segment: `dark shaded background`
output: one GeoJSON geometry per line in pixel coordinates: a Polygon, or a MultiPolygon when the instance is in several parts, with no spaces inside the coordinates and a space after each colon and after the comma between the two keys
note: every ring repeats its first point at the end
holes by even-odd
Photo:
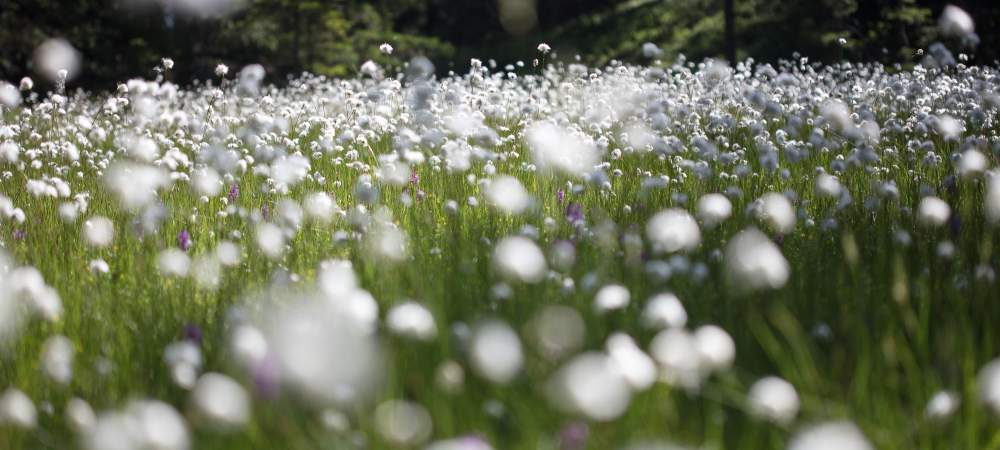
{"type": "MultiPolygon", "coordinates": [[[[584,62],[601,65],[612,59],[641,60],[640,46],[649,40],[661,47],[668,62],[683,52],[689,59],[725,56],[723,0],[515,0],[533,7],[537,23],[527,31],[504,28],[502,0],[241,0],[240,8],[225,16],[184,13],[176,4],[187,0],[0,0],[0,78],[15,82],[23,75],[32,75],[32,52],[48,37],[64,37],[83,54],[83,69],[71,85],[103,90],[131,77],[151,76],[161,57],[171,57],[177,64],[168,76],[177,83],[209,78],[219,61],[236,68],[251,63],[264,64],[270,81],[280,81],[287,75],[308,71],[333,76],[352,76],[364,60],[372,59],[385,66],[398,66],[415,55],[426,55],[436,63],[439,72],[466,70],[470,57],[493,58],[504,64],[536,57],[535,45],[549,42],[564,60],[579,54],[584,62]],[[393,55],[381,55],[376,47],[386,41],[397,49],[393,55]]],[[[795,51],[818,61],[855,60],[910,64],[919,61],[916,50],[942,39],[935,27],[942,8],[952,2],[973,15],[981,42],[972,52],[974,63],[993,64],[999,50],[1000,3],[995,0],[942,1],[934,0],[735,0],[735,45],[738,57],[769,61],[791,57],[795,51]]],[[[945,41],[958,54],[960,43],[945,41]]]]}

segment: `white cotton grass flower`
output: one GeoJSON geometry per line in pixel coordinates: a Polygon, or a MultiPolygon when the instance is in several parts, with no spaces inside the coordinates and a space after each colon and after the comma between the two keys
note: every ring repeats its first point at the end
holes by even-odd
{"type": "Polygon", "coordinates": [[[34,87],[34,82],[32,78],[25,76],[20,80],[19,85],[19,89],[22,91],[31,91],[34,87]]]}
{"type": "Polygon", "coordinates": [[[954,415],[961,404],[961,399],[956,392],[948,390],[942,390],[935,393],[929,400],[925,409],[925,417],[932,420],[938,421],[942,421],[946,420],[954,415]]]}
{"type": "Polygon", "coordinates": [[[520,372],[524,363],[524,355],[520,339],[515,331],[506,323],[496,319],[492,319],[477,324],[473,331],[468,345],[469,359],[474,370],[483,378],[497,384],[506,384],[512,381],[520,372]]]}
{"type": "Polygon", "coordinates": [[[850,110],[846,104],[839,100],[830,100],[822,105],[820,112],[825,121],[830,124],[834,131],[843,132],[852,129],[854,124],[850,114],[850,110]]]}
{"type": "Polygon", "coordinates": [[[653,329],[674,328],[682,328],[686,325],[688,318],[687,312],[678,297],[672,293],[666,292],[655,295],[648,300],[642,314],[642,321],[645,326],[653,329]]]}
{"type": "Polygon", "coordinates": [[[388,43],[384,43],[379,46],[379,51],[384,54],[388,55],[392,54],[394,50],[392,46],[388,43]]]}
{"type": "Polygon", "coordinates": [[[269,259],[280,259],[285,250],[285,235],[281,228],[276,225],[269,222],[264,222],[257,225],[255,231],[255,242],[262,253],[269,259]]]}
{"type": "Polygon", "coordinates": [[[815,189],[818,196],[828,198],[839,198],[843,189],[843,187],[839,180],[834,176],[829,174],[823,173],[816,178],[815,189]]]}
{"type": "Polygon", "coordinates": [[[956,162],[958,175],[964,179],[969,179],[978,177],[984,174],[988,168],[989,162],[985,155],[979,151],[974,149],[969,149],[962,153],[960,159],[956,162]]]}
{"type": "Polygon", "coordinates": [[[733,208],[729,199],[723,195],[718,193],[708,193],[699,198],[696,207],[696,215],[699,221],[707,227],[712,228],[723,222],[731,217],[733,208]]]}
{"type": "Polygon", "coordinates": [[[943,10],[939,20],[938,27],[941,33],[946,36],[959,37],[966,37],[972,35],[975,31],[974,19],[964,10],[954,5],[949,4],[943,10]]]}
{"type": "Polygon", "coordinates": [[[424,443],[431,437],[433,425],[430,413],[420,403],[402,400],[389,400],[379,404],[374,412],[374,423],[377,433],[392,446],[409,447],[417,446],[424,443]]]}
{"type": "Polygon", "coordinates": [[[602,422],[612,421],[625,413],[633,396],[633,390],[628,380],[612,357],[600,352],[585,352],[574,357],[557,371],[547,383],[548,398],[558,408],[569,413],[580,414],[591,420],[602,422]]]}
{"type": "Polygon", "coordinates": [[[202,363],[202,356],[201,349],[195,344],[188,340],[184,340],[171,343],[164,349],[164,361],[168,366],[173,381],[179,386],[185,389],[191,389],[194,385],[197,379],[202,363]]]}
{"type": "Polygon", "coordinates": [[[378,64],[371,60],[367,60],[360,66],[360,70],[361,74],[377,80],[382,78],[381,68],[378,65],[378,64]]]}
{"type": "Polygon", "coordinates": [[[245,95],[255,96],[259,93],[262,81],[265,78],[266,72],[263,66],[259,64],[251,64],[242,68],[238,75],[238,86],[241,93],[245,95]]]}
{"type": "Polygon", "coordinates": [[[750,228],[737,233],[725,247],[724,258],[725,275],[731,286],[748,291],[755,291],[769,289],[778,289],[784,286],[788,280],[790,273],[790,266],[779,248],[765,234],[754,228],[750,228]]]}
{"type": "Polygon", "coordinates": [[[102,216],[94,216],[84,222],[82,231],[84,239],[89,246],[96,247],[105,247],[111,244],[114,238],[114,225],[110,219],[102,216]]]}
{"type": "Polygon", "coordinates": [[[133,140],[126,149],[129,156],[137,160],[148,163],[151,163],[160,156],[160,151],[159,147],[153,139],[146,137],[140,137],[133,140]]]}
{"type": "Polygon", "coordinates": [[[754,204],[754,209],[757,219],[764,223],[768,228],[779,234],[788,234],[794,229],[796,222],[796,218],[793,206],[786,196],[780,193],[774,192],[769,192],[760,197],[754,204]]]}
{"type": "Polygon", "coordinates": [[[37,411],[34,402],[23,391],[13,388],[7,388],[0,397],[0,424],[8,424],[21,429],[32,429],[36,427],[37,423],[37,411]]]}
{"type": "Polygon", "coordinates": [[[191,438],[189,429],[182,415],[169,404],[156,400],[134,400],[121,410],[101,413],[91,428],[82,435],[83,447],[89,450],[122,450],[131,449],[188,450],[191,446],[191,438]]]}
{"type": "Polygon", "coordinates": [[[761,419],[782,425],[789,425],[796,417],[800,408],[800,400],[797,392],[793,385],[780,377],[772,376],[767,376],[756,381],[749,389],[747,399],[751,414],[761,419]]]}
{"type": "Polygon", "coordinates": [[[649,354],[658,364],[660,368],[661,379],[672,385],[677,385],[689,390],[697,390],[700,386],[706,370],[702,365],[703,359],[696,339],[688,330],[681,328],[668,328],[658,333],[649,344],[649,354]]]}
{"type": "Polygon", "coordinates": [[[632,337],[622,332],[617,332],[610,335],[605,344],[606,350],[612,361],[617,365],[619,370],[633,390],[640,391],[650,388],[657,379],[657,368],[655,362],[644,352],[638,347],[632,337]]]}
{"type": "Polygon", "coordinates": [[[50,81],[56,83],[71,80],[79,73],[81,59],[80,54],[67,40],[60,38],[52,38],[45,41],[34,50],[34,67],[39,73],[50,81]]]}
{"type": "Polygon", "coordinates": [[[228,376],[218,373],[209,372],[202,375],[196,383],[190,394],[190,403],[193,415],[199,422],[209,428],[227,431],[239,428],[247,424],[251,415],[251,402],[250,397],[243,386],[228,376]]]}
{"type": "Polygon", "coordinates": [[[160,252],[157,258],[157,267],[160,273],[166,276],[177,277],[184,277],[188,275],[191,264],[191,259],[187,253],[177,248],[170,248],[160,252]]]}
{"type": "Polygon", "coordinates": [[[221,240],[215,248],[215,254],[221,264],[226,267],[231,267],[239,265],[242,259],[242,251],[239,245],[227,240],[221,240]]]}
{"type": "Polygon", "coordinates": [[[288,303],[275,304],[263,317],[265,321],[263,329],[267,340],[269,355],[273,357],[280,380],[302,399],[315,405],[342,408],[353,408],[369,403],[381,382],[384,366],[381,344],[368,324],[359,323],[358,318],[336,303],[307,296],[288,303]]]}
{"type": "Polygon", "coordinates": [[[797,431],[792,437],[786,450],[874,450],[873,446],[858,427],[851,421],[830,421],[809,426],[797,431]]]}
{"type": "Polygon", "coordinates": [[[990,410],[994,415],[1000,415],[1000,357],[991,361],[981,368],[977,376],[977,387],[980,402],[990,410]]]}
{"type": "MultiPolygon", "coordinates": [[[[436,441],[424,448],[424,450],[494,450],[490,444],[481,438],[472,436],[463,436],[461,437],[445,439],[436,441]]],[[[526,0],[513,0],[518,2],[526,0]]]]}
{"type": "Polygon", "coordinates": [[[429,341],[434,339],[437,334],[437,328],[435,320],[432,313],[422,304],[412,301],[407,301],[391,307],[386,316],[386,326],[392,333],[402,337],[423,341],[429,341]]]}
{"type": "Polygon", "coordinates": [[[92,429],[96,421],[96,415],[89,403],[82,399],[74,396],[67,401],[64,412],[66,421],[70,428],[78,433],[85,433],[92,429]]]}
{"type": "Polygon", "coordinates": [[[19,159],[20,153],[20,148],[18,144],[12,141],[0,143],[0,159],[6,162],[11,163],[17,163],[19,159]]]}
{"type": "Polygon", "coordinates": [[[269,350],[267,339],[264,334],[259,328],[248,324],[244,324],[236,327],[231,333],[229,343],[231,351],[238,361],[248,367],[253,367],[265,360],[268,354],[269,350]]]}
{"type": "Polygon", "coordinates": [[[630,292],[625,286],[618,284],[609,284],[600,288],[595,295],[594,300],[594,308],[599,314],[621,309],[627,307],[630,302],[630,292]]]}
{"type": "Polygon", "coordinates": [[[171,181],[167,172],[162,168],[148,165],[123,162],[117,162],[105,173],[105,181],[108,186],[116,195],[123,206],[131,210],[137,210],[150,204],[159,198],[157,191],[170,185],[171,181]]]}
{"type": "Polygon", "coordinates": [[[713,371],[718,371],[725,370],[731,367],[735,359],[735,343],[731,336],[722,328],[714,325],[703,325],[696,329],[694,333],[697,348],[702,360],[702,366],[707,369],[713,371]]]}
{"type": "Polygon", "coordinates": [[[409,240],[404,230],[392,224],[380,225],[366,235],[366,255],[373,258],[378,261],[382,261],[392,263],[398,263],[403,261],[407,258],[409,250],[409,240]]]}
{"type": "Polygon", "coordinates": [[[987,223],[993,226],[1000,225],[1000,176],[994,174],[986,183],[986,192],[984,198],[984,210],[987,223]]]}
{"type": "Polygon", "coordinates": [[[944,115],[936,117],[936,129],[945,141],[954,141],[961,137],[961,135],[964,131],[964,127],[961,121],[950,115],[944,115]]]}
{"type": "Polygon", "coordinates": [[[202,168],[193,172],[191,179],[191,185],[197,194],[211,197],[215,197],[222,191],[223,187],[222,177],[213,168],[202,168]]]}
{"type": "Polygon", "coordinates": [[[493,253],[492,262],[497,272],[504,278],[513,281],[528,283],[537,283],[543,280],[547,271],[547,265],[544,255],[535,242],[525,237],[519,236],[511,236],[503,239],[496,246],[493,253]]]}
{"type": "Polygon", "coordinates": [[[921,199],[917,209],[917,220],[921,225],[934,228],[941,227],[947,223],[951,215],[951,207],[943,200],[934,196],[928,196],[921,199]]]}
{"type": "Polygon", "coordinates": [[[547,54],[552,51],[551,46],[550,46],[546,43],[539,43],[537,47],[537,51],[543,54],[547,54]]]}
{"type": "Polygon", "coordinates": [[[560,171],[569,176],[578,176],[592,171],[595,165],[599,163],[599,154],[594,145],[575,134],[567,131],[550,122],[540,121],[529,125],[525,132],[525,138],[531,151],[533,160],[539,169],[543,171],[550,170],[560,171]]]}
{"type": "Polygon", "coordinates": [[[0,82],[0,105],[10,109],[17,107],[21,103],[22,99],[20,91],[12,84],[5,82],[0,82]]]}
{"type": "Polygon", "coordinates": [[[677,208],[671,208],[657,213],[646,223],[646,236],[650,240],[653,250],[658,253],[689,252],[697,249],[701,242],[701,234],[700,229],[696,221],[687,211],[677,208]]]}
{"type": "Polygon", "coordinates": [[[511,176],[499,176],[492,179],[486,189],[485,197],[490,204],[499,210],[508,214],[520,214],[526,211],[531,205],[532,201],[532,197],[517,179],[511,176]]]}
{"type": "Polygon", "coordinates": [[[221,283],[222,279],[222,266],[217,256],[213,253],[198,255],[191,259],[189,272],[196,283],[201,289],[213,290],[217,289],[221,283]]]}
{"type": "Polygon", "coordinates": [[[53,335],[46,339],[42,351],[42,359],[41,363],[43,372],[48,378],[57,383],[65,385],[71,381],[73,373],[73,364],[75,353],[75,348],[69,338],[61,335],[53,335]]]}
{"type": "Polygon", "coordinates": [[[550,361],[558,360],[580,349],[584,342],[586,335],[586,325],[581,315],[576,309],[562,305],[547,305],[537,312],[532,318],[528,325],[528,334],[543,357],[550,361]]]}
{"type": "Polygon", "coordinates": [[[229,67],[223,63],[219,63],[215,68],[214,71],[215,75],[221,78],[221,77],[225,77],[228,73],[229,71],[229,67]]]}
{"type": "Polygon", "coordinates": [[[314,192],[306,196],[303,202],[303,208],[307,217],[311,220],[321,224],[330,224],[334,214],[339,208],[337,204],[331,196],[324,192],[314,192]]]}
{"type": "Polygon", "coordinates": [[[88,264],[88,268],[93,275],[107,274],[110,270],[108,263],[102,259],[97,259],[91,260],[88,264]]]}

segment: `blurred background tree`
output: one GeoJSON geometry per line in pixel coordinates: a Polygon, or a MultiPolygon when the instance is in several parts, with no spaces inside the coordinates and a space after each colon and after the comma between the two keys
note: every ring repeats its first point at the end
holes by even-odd
{"type": "MultiPolygon", "coordinates": [[[[671,61],[682,54],[691,59],[727,56],[724,5],[732,1],[732,48],[738,59],[752,57],[761,62],[793,57],[794,51],[818,61],[852,60],[910,64],[920,60],[916,51],[940,39],[936,29],[937,18],[946,4],[954,3],[973,15],[982,43],[970,52],[973,62],[992,64],[1000,54],[1000,6],[993,0],[802,0],[176,0],[0,0],[0,79],[15,80],[32,73],[33,49],[49,37],[64,37],[82,53],[84,66],[74,85],[101,89],[133,76],[150,76],[162,57],[171,57],[178,63],[169,76],[177,82],[211,78],[215,65],[221,62],[237,68],[250,63],[263,63],[272,82],[306,71],[331,76],[352,76],[367,59],[395,68],[416,55],[428,55],[441,72],[466,70],[470,58],[494,59],[503,64],[535,58],[536,43],[547,42],[565,59],[579,54],[584,62],[601,65],[613,59],[640,60],[642,43],[651,41],[664,50],[663,60],[671,61]],[[396,49],[392,55],[381,54],[377,47],[387,41],[396,49]]],[[[957,42],[948,46],[961,50],[957,42]]]]}

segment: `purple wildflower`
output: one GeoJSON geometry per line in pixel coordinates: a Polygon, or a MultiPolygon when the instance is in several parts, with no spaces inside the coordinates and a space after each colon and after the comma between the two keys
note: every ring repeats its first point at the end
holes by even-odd
{"type": "Polygon", "coordinates": [[[270,218],[270,210],[267,204],[261,204],[261,210],[260,208],[261,214],[264,220],[269,220],[270,218]]]}
{"type": "Polygon", "coordinates": [[[191,245],[191,239],[188,230],[184,229],[178,233],[177,238],[177,244],[180,249],[184,251],[188,251],[191,245]]]}
{"type": "Polygon", "coordinates": [[[273,355],[268,354],[254,365],[252,371],[252,375],[256,392],[262,397],[271,399],[276,397],[278,393],[279,383],[279,378],[278,367],[273,355]]]}
{"type": "Polygon", "coordinates": [[[580,422],[572,422],[563,426],[559,434],[559,446],[560,450],[581,450],[585,448],[589,432],[589,428],[586,423],[580,422]]]}
{"type": "Polygon", "coordinates": [[[412,171],[409,178],[409,181],[411,184],[418,185],[420,181],[420,178],[416,171],[412,171]]]}
{"type": "Polygon", "coordinates": [[[566,217],[571,223],[575,224],[581,222],[583,222],[584,218],[583,208],[581,204],[576,202],[572,202],[567,205],[565,212],[566,217]]]}
{"type": "Polygon", "coordinates": [[[196,324],[189,323],[184,326],[183,335],[185,339],[199,345],[201,344],[203,337],[203,331],[201,327],[196,324]]]}
{"type": "Polygon", "coordinates": [[[239,184],[235,183],[231,185],[228,195],[229,202],[233,202],[239,197],[240,191],[239,184]]]}
{"type": "Polygon", "coordinates": [[[564,202],[565,198],[565,190],[560,188],[557,192],[557,201],[560,205],[564,202]]]}
{"type": "Polygon", "coordinates": [[[13,235],[13,239],[16,240],[22,240],[26,237],[27,233],[26,230],[20,229],[16,230],[14,230],[13,235]]]}

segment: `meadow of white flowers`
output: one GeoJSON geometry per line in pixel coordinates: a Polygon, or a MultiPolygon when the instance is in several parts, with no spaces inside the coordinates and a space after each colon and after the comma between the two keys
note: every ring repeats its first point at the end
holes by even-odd
{"type": "MultiPolygon", "coordinates": [[[[941,45],[913,68],[847,63],[820,66],[803,58],[779,64],[662,61],[654,44],[642,47],[650,63],[596,68],[559,61],[544,43],[532,64],[472,60],[470,72],[438,77],[430,61],[416,57],[397,71],[368,62],[352,80],[303,75],[275,88],[260,65],[216,68],[217,78],[185,88],[166,81],[175,62],[164,58],[154,80],[130,79],[105,95],[72,90],[80,59],[68,42],[55,40],[39,48],[39,70],[55,87],[42,93],[31,79],[0,85],[0,267],[0,448],[185,449],[196,448],[659,449],[702,448],[873,449],[995,446],[1000,393],[995,237],[1000,224],[999,129],[1000,70],[989,66],[967,66],[941,45]]],[[[972,20],[949,8],[941,27],[953,35],[971,34],[972,20]]]]}

